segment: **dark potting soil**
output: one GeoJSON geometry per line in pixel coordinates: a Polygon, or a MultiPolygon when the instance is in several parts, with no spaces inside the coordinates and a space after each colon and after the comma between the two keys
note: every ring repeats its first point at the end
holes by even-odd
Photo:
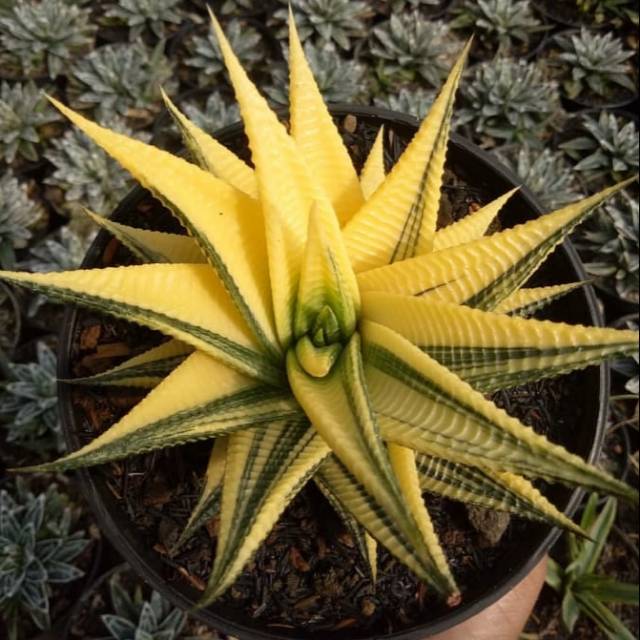
{"type": "MultiPolygon", "coordinates": [[[[379,556],[379,577],[374,589],[352,539],[312,482],[293,500],[250,563],[218,604],[221,608],[239,611],[269,628],[304,628],[320,632],[350,628],[385,633],[415,625],[443,612],[444,605],[406,568],[381,548],[379,556]]],[[[140,536],[140,544],[155,550],[164,565],[165,580],[203,589],[213,561],[218,520],[214,517],[186,543],[176,556],[169,553],[196,503],[211,444],[205,441],[177,448],[164,450],[105,465],[93,471],[101,476],[140,536]]],[[[424,496],[463,596],[487,591],[486,576],[508,554],[516,550],[531,525],[514,517],[498,545],[487,547],[469,521],[464,505],[433,495],[424,496]]],[[[83,376],[102,371],[159,343],[164,338],[155,332],[117,320],[106,319],[82,310],[78,316],[71,361],[73,376],[83,376]]],[[[539,431],[564,444],[582,415],[579,407],[572,400],[578,387],[573,375],[496,394],[495,402],[539,431]]],[[[88,442],[120,418],[144,396],[141,390],[73,388],[72,399],[81,441],[88,442]]],[[[488,201],[487,195],[471,187],[461,167],[447,167],[439,223],[441,227],[466,215],[488,201]]],[[[377,131],[349,115],[339,123],[357,167],[361,168],[377,131]]],[[[148,196],[126,221],[139,227],[178,231],[180,225],[158,204],[148,196]]],[[[103,252],[102,265],[131,264],[134,258],[115,240],[110,241],[103,252]]],[[[407,144],[388,130],[385,159],[389,168],[407,144]]],[[[246,144],[241,141],[233,150],[247,158],[246,144]]]]}

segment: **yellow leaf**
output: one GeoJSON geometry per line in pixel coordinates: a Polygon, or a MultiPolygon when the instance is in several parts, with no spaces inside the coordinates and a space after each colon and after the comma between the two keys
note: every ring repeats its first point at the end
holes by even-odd
{"type": "Polygon", "coordinates": [[[384,181],[386,176],[384,158],[384,126],[381,126],[366,161],[361,173],[360,179],[362,191],[366,200],[370,199],[378,188],[384,181]]]}
{"type": "Polygon", "coordinates": [[[502,196],[494,200],[477,211],[469,214],[463,218],[437,231],[435,235],[433,250],[438,251],[451,247],[460,245],[477,239],[483,236],[499,212],[506,203],[518,189],[513,189],[502,196]]]}
{"type": "Polygon", "coordinates": [[[166,105],[177,124],[189,149],[194,155],[200,166],[255,200],[258,196],[258,189],[253,169],[231,151],[188,119],[176,106],[163,90],[162,96],[166,105]]]}
{"type": "Polygon", "coordinates": [[[344,236],[354,269],[358,273],[399,261],[430,251],[433,246],[451,115],[456,91],[468,51],[467,45],[452,70],[445,84],[415,136],[382,184],[344,228],[344,236]]]}
{"type": "Polygon", "coordinates": [[[358,177],[348,152],[328,110],[313,76],[297,33],[294,17],[290,8],[289,17],[289,46],[291,134],[311,173],[320,184],[330,199],[341,224],[345,223],[362,205],[364,201],[358,177]]]}

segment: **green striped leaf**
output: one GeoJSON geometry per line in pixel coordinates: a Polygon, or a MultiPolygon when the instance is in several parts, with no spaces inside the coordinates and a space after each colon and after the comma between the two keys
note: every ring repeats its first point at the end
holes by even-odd
{"type": "Polygon", "coordinates": [[[386,293],[364,293],[363,298],[363,317],[391,329],[405,338],[478,390],[486,392],[514,386],[597,364],[610,357],[635,353],[638,349],[638,332],[626,331],[520,318],[479,310],[426,298],[393,295],[386,293]]]}
{"type": "Polygon", "coordinates": [[[51,98],[54,105],[97,144],[131,173],[136,180],[169,208],[196,241],[215,270],[250,329],[265,351],[275,359],[282,353],[274,332],[269,279],[263,267],[267,260],[265,237],[261,232],[263,221],[261,209],[257,201],[193,164],[155,147],[104,128],[76,113],[51,98]]]}
{"type": "Polygon", "coordinates": [[[627,180],[588,198],[526,223],[462,245],[359,273],[358,280],[361,291],[382,291],[404,295],[425,297],[487,310],[495,308],[498,304],[520,288],[556,246],[565,239],[575,226],[582,221],[605,200],[629,184],[632,180],[627,180]]]}
{"type": "Polygon", "coordinates": [[[215,357],[249,376],[276,385],[283,385],[282,371],[261,349],[214,272],[209,265],[187,265],[151,264],[146,265],[49,273],[0,272],[0,278],[43,294],[56,301],[74,303],[158,330],[215,357]]]}
{"type": "Polygon", "coordinates": [[[113,235],[139,259],[144,263],[178,263],[193,264],[206,263],[206,258],[196,242],[190,236],[140,229],[119,223],[84,209],[84,211],[91,219],[95,223],[113,235]]]}
{"type": "MultiPolygon", "coordinates": [[[[320,313],[331,313],[337,322],[340,341],[347,339],[355,330],[360,304],[360,298],[356,280],[343,243],[337,219],[332,211],[322,210],[319,205],[315,205],[310,215],[306,249],[302,266],[294,325],[295,335],[297,339],[318,329],[316,322],[320,313]]],[[[315,346],[328,346],[328,344],[319,344],[315,346]]],[[[337,338],[328,342],[337,342],[337,338]]]]}
{"type": "MultiPolygon", "coordinates": [[[[601,556],[608,537],[615,521],[617,510],[617,501],[613,498],[608,498],[600,512],[586,529],[589,539],[581,540],[571,539],[571,543],[578,552],[572,556],[572,562],[565,570],[576,577],[593,573],[596,568],[601,556]]],[[[597,502],[597,496],[590,498],[590,510],[595,513],[597,502]]]]}
{"type": "Polygon", "coordinates": [[[410,448],[389,441],[388,449],[392,467],[397,478],[402,492],[408,506],[420,530],[427,547],[436,572],[449,584],[449,595],[447,602],[451,607],[460,603],[461,596],[450,569],[444,551],[441,546],[423,497],[416,460],[416,453],[410,448]]]}
{"type": "Polygon", "coordinates": [[[377,542],[370,536],[366,530],[342,503],[332,489],[330,479],[321,474],[326,462],[325,460],[314,477],[314,481],[334,510],[340,517],[348,532],[349,532],[369,574],[371,581],[375,584],[377,577],[377,542]]]}
{"type": "Polygon", "coordinates": [[[238,430],[298,418],[302,415],[299,406],[292,399],[288,391],[258,384],[202,353],[196,351],[119,421],[84,447],[58,460],[34,468],[41,470],[65,470],[95,465],[154,450],[163,449],[193,441],[215,438],[238,430]],[[215,381],[215,384],[197,384],[202,380],[215,381]]]}
{"type": "Polygon", "coordinates": [[[329,453],[329,449],[305,420],[270,425],[265,428],[241,431],[230,435],[222,496],[219,534],[214,565],[205,591],[197,606],[202,607],[212,602],[228,589],[269,533],[284,509],[315,472],[322,461],[329,453]]]}
{"type": "Polygon", "coordinates": [[[400,335],[385,327],[366,321],[361,323],[366,367],[366,377],[372,403],[378,416],[383,438],[428,454],[473,466],[480,466],[497,471],[507,471],[527,477],[540,477],[549,481],[602,489],[631,501],[637,501],[637,492],[626,484],[613,478],[535,432],[499,408],[470,386],[400,335]]]}
{"type": "Polygon", "coordinates": [[[516,188],[504,194],[478,210],[451,224],[437,231],[435,235],[433,251],[438,251],[470,242],[484,236],[490,226],[502,208],[518,189],[516,188]]]}
{"type": "Polygon", "coordinates": [[[502,313],[524,317],[530,316],[565,295],[585,285],[589,281],[581,281],[572,283],[532,288],[523,288],[513,293],[497,305],[493,310],[498,313],[502,313]]]}
{"type": "Polygon", "coordinates": [[[614,613],[595,597],[590,594],[575,592],[574,597],[577,602],[581,612],[587,615],[605,634],[609,640],[637,640],[633,634],[614,613]]]}
{"type": "Polygon", "coordinates": [[[258,198],[258,190],[254,171],[247,164],[214,138],[194,124],[178,109],[165,92],[161,90],[164,102],[177,125],[182,135],[185,144],[193,156],[198,165],[252,198],[258,198]]]}
{"type": "Polygon", "coordinates": [[[505,511],[524,518],[544,522],[584,535],[581,529],[555,507],[527,480],[519,476],[504,472],[497,472],[456,463],[445,459],[420,453],[417,457],[417,464],[422,490],[444,496],[451,499],[495,510],[505,511]]]}
{"type": "Polygon", "coordinates": [[[317,475],[322,481],[331,487],[331,491],[340,502],[377,541],[417,575],[430,584],[436,581],[440,584],[439,592],[447,594],[452,605],[457,602],[457,590],[445,576],[440,577],[431,560],[429,568],[425,570],[425,561],[417,559],[412,542],[395,520],[382,509],[363,486],[334,455],[324,462],[317,475]]]}
{"type": "Polygon", "coordinates": [[[228,437],[221,437],[216,439],[211,451],[200,496],[189,519],[178,540],[172,548],[170,553],[175,554],[190,537],[219,511],[222,487],[225,471],[228,446],[228,437]]]}
{"type": "MultiPolygon", "coordinates": [[[[376,421],[370,405],[363,374],[359,335],[355,333],[329,374],[322,378],[315,378],[305,373],[298,363],[293,352],[289,352],[287,359],[288,377],[294,394],[317,431],[336,456],[362,485],[372,502],[385,518],[392,521],[405,540],[403,562],[407,561],[420,578],[433,585],[438,592],[447,596],[452,595],[452,586],[447,577],[442,575],[433,561],[427,541],[423,539],[422,532],[407,505],[389,459],[388,453],[380,437],[376,421]]],[[[364,525],[372,535],[377,536],[377,532],[364,525]]]]}
{"type": "Polygon", "coordinates": [[[170,340],[161,344],[127,360],[117,366],[92,376],[63,380],[67,383],[85,385],[153,388],[171,373],[193,351],[192,347],[177,340],[170,340]]]}
{"type": "Polygon", "coordinates": [[[384,181],[344,228],[345,241],[356,273],[410,258],[431,251],[433,246],[444,166],[452,113],[456,92],[470,45],[468,42],[453,68],[447,80],[415,136],[384,181]]]}

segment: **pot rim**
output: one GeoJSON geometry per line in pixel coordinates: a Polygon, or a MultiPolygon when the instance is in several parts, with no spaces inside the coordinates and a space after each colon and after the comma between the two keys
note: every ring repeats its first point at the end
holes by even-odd
{"type": "MultiPolygon", "coordinates": [[[[321,632],[258,630],[206,610],[193,610],[193,600],[186,596],[187,587],[179,591],[165,581],[161,574],[142,556],[131,538],[125,535],[117,521],[121,514],[111,510],[106,506],[96,479],[88,469],[77,469],[81,487],[103,533],[121,555],[141,577],[175,605],[189,612],[205,623],[244,640],[288,640],[304,638],[315,640],[346,639],[351,636],[321,632]]],[[[501,598],[525,577],[539,562],[562,534],[559,528],[551,528],[536,549],[525,562],[507,572],[488,590],[475,599],[452,610],[438,620],[424,623],[389,634],[372,634],[365,636],[369,640],[424,640],[426,634],[436,634],[451,628],[477,614],[501,598]]],[[[73,450],[80,444],[73,426],[75,422],[70,394],[73,387],[62,380],[69,378],[70,351],[78,312],[76,308],[66,307],[60,336],[58,360],[58,390],[60,411],[64,435],[68,449],[73,450]]],[[[414,117],[378,107],[343,104],[331,104],[329,108],[333,116],[340,118],[350,115],[366,117],[381,124],[394,124],[416,130],[420,122],[414,117]]],[[[599,366],[598,381],[598,412],[593,439],[587,459],[591,464],[597,460],[604,440],[609,392],[610,369],[606,362],[599,366]]],[[[498,178],[513,185],[521,185],[520,179],[490,154],[460,135],[451,134],[449,143],[491,170],[498,178]]],[[[592,285],[585,285],[583,289],[587,309],[594,326],[605,326],[592,285]]],[[[560,246],[579,279],[586,282],[587,277],[577,252],[568,239],[560,246]]],[[[520,194],[536,217],[542,214],[543,208],[529,189],[523,185],[520,189],[520,194]]],[[[222,142],[229,141],[243,132],[242,123],[235,123],[216,132],[216,137],[222,142]]],[[[564,513],[570,517],[574,514],[585,493],[583,489],[575,488],[569,497],[564,513]]],[[[144,189],[136,186],[119,204],[115,211],[126,210],[144,189]]],[[[85,256],[82,267],[86,267],[97,258],[101,231],[85,256]]],[[[277,111],[280,118],[288,112],[285,108],[277,111]]]]}

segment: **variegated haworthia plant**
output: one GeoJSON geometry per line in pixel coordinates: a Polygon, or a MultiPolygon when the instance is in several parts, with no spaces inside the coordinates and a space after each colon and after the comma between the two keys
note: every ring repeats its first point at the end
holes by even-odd
{"type": "Polygon", "coordinates": [[[49,274],[0,272],[9,282],[160,330],[173,339],[92,382],[156,386],[124,417],[85,447],[39,469],[60,470],[84,467],[197,440],[214,440],[202,495],[189,526],[218,499],[220,523],[214,564],[200,605],[213,602],[231,586],[297,492],[313,478],[355,532],[375,576],[375,544],[382,544],[453,607],[462,597],[437,538],[422,490],[580,531],[532,485],[532,479],[596,488],[633,501],[637,492],[509,416],[485,397],[488,392],[595,364],[612,355],[636,350],[636,332],[574,326],[518,317],[576,285],[572,284],[533,289],[522,287],[552,249],[600,203],[623,186],[617,186],[528,223],[485,237],[484,233],[512,191],[455,224],[436,232],[437,212],[453,104],[468,47],[460,57],[412,141],[389,174],[384,172],[382,135],[377,138],[362,172],[358,175],[314,81],[294,25],[290,19],[290,129],[285,128],[247,76],[215,19],[212,23],[238,100],[251,149],[254,170],[189,121],[166,99],[197,162],[193,163],[102,127],[57,102],[56,107],[166,204],[188,231],[188,237],[143,230],[95,217],[147,264],[49,274]]]}

